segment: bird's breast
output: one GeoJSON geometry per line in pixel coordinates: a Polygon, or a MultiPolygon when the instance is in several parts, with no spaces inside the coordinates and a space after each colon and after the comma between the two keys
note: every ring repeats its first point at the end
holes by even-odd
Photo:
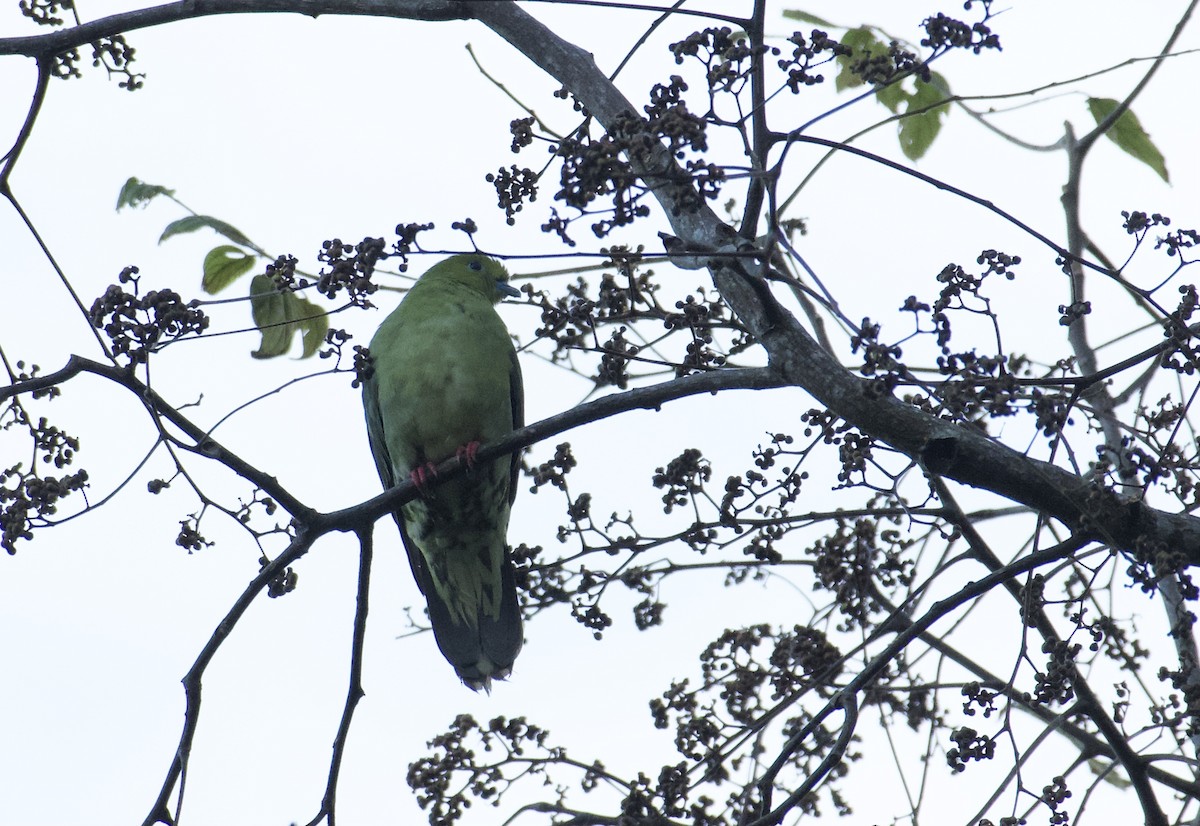
{"type": "Polygon", "coordinates": [[[386,419],[394,424],[387,436],[392,450],[393,461],[400,460],[410,469],[424,462],[438,462],[453,455],[459,447],[473,441],[489,441],[507,433],[514,427],[510,393],[510,341],[500,319],[488,305],[485,313],[473,313],[458,303],[449,303],[437,316],[408,323],[397,329],[396,341],[383,343],[392,355],[388,359],[376,359],[376,379],[379,383],[380,407],[388,412],[386,419]]]}

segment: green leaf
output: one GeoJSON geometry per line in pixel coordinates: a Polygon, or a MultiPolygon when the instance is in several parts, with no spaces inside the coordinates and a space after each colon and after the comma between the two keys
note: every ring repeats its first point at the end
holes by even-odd
{"type": "Polygon", "coordinates": [[[252,357],[263,359],[284,355],[290,347],[293,331],[288,323],[286,297],[290,294],[279,292],[272,277],[260,274],[252,279],[250,292],[252,317],[254,323],[261,333],[261,341],[258,349],[251,353],[252,357]]]}
{"type": "Polygon", "coordinates": [[[906,112],[917,112],[931,106],[935,107],[922,113],[904,117],[900,122],[899,138],[902,151],[911,161],[919,160],[928,150],[940,131],[942,118],[949,112],[949,104],[935,106],[938,102],[946,99],[949,95],[949,88],[944,78],[933,72],[929,83],[917,79],[915,91],[909,98],[906,112]]]}
{"type": "Polygon", "coordinates": [[[302,333],[302,351],[301,358],[308,358],[317,353],[320,348],[325,342],[325,337],[329,328],[328,314],[321,308],[306,299],[298,299],[299,307],[304,314],[299,321],[302,333]]]}
{"type": "Polygon", "coordinates": [[[850,55],[839,55],[836,59],[840,69],[835,81],[835,89],[839,92],[862,85],[863,79],[851,70],[851,66],[865,58],[888,53],[888,45],[878,40],[868,27],[862,26],[848,30],[840,39],[841,44],[852,50],[850,55]]]}
{"type": "Polygon", "coordinates": [[[204,258],[202,287],[208,294],[217,294],[254,267],[256,256],[246,255],[240,248],[229,245],[221,245],[211,250],[204,258]]]}
{"type": "Polygon", "coordinates": [[[809,13],[796,10],[784,10],[782,13],[785,18],[799,21],[800,22],[828,28],[837,28],[835,25],[815,15],[809,13]]]}
{"type": "Polygon", "coordinates": [[[328,327],[328,317],[323,309],[291,292],[280,292],[271,276],[260,274],[252,279],[250,291],[252,318],[262,337],[259,347],[250,354],[255,358],[264,359],[285,355],[290,349],[296,333],[300,333],[302,338],[302,358],[308,358],[317,352],[324,340],[328,327]]]}
{"type": "Polygon", "coordinates": [[[167,239],[173,236],[193,232],[205,228],[210,228],[237,244],[248,247],[253,247],[252,242],[239,230],[228,223],[212,217],[203,215],[192,215],[177,220],[169,224],[164,230],[159,239],[160,244],[167,239]]]}
{"type": "MultiPolygon", "coordinates": [[[[949,98],[953,94],[947,79],[942,75],[935,71],[931,71],[928,83],[940,92],[943,97],[949,98]]],[[[918,80],[918,83],[922,82],[918,80]]]]}
{"type": "MultiPolygon", "coordinates": [[[[1135,114],[1127,109],[1105,133],[1121,149],[1136,159],[1150,166],[1164,181],[1169,183],[1169,177],[1164,158],[1141,125],[1135,114]]],[[[1118,107],[1119,102],[1113,99],[1088,98],[1088,106],[1098,126],[1118,107]]]]}
{"type": "Polygon", "coordinates": [[[144,183],[135,177],[130,177],[123,186],[119,194],[116,208],[118,212],[124,207],[145,207],[150,200],[161,195],[173,196],[175,191],[158,185],[144,183]]]}
{"type": "Polygon", "coordinates": [[[901,81],[884,86],[878,87],[876,94],[876,99],[894,114],[899,113],[901,104],[907,101],[911,98],[911,93],[904,89],[901,81]]]}

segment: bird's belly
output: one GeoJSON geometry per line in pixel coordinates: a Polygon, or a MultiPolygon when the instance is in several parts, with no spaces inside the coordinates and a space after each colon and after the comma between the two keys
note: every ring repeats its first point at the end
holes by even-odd
{"type": "Polygon", "coordinates": [[[416,382],[404,389],[419,400],[413,411],[412,420],[400,431],[408,433],[420,462],[438,462],[454,455],[459,448],[471,442],[485,442],[503,435],[511,430],[512,414],[507,389],[480,383],[478,375],[467,375],[460,371],[452,369],[440,375],[416,382]]]}

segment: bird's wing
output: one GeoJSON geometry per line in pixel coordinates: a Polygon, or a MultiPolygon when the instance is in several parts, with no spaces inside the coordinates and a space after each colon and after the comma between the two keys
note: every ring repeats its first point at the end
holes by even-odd
{"type": "MultiPolygon", "coordinates": [[[[397,484],[394,474],[392,461],[387,446],[386,432],[379,403],[378,384],[372,377],[363,382],[363,400],[370,448],[384,489],[389,490],[397,484]]],[[[407,533],[400,511],[396,510],[392,513],[400,532],[414,578],[423,595],[429,593],[428,576],[422,555],[407,533]]]]}
{"type": "MultiPolygon", "coordinates": [[[[509,388],[513,431],[524,427],[524,405],[523,378],[517,354],[515,348],[510,350],[510,371],[509,376],[510,384],[509,388]]],[[[520,467],[519,455],[521,450],[514,450],[511,456],[511,464],[509,498],[510,505],[514,502],[517,491],[517,483],[520,467]]]]}
{"type": "Polygon", "coordinates": [[[389,489],[395,485],[391,461],[387,448],[383,421],[378,398],[378,386],[373,378],[368,378],[363,384],[363,400],[369,443],[378,474],[385,489],[389,489]]]}

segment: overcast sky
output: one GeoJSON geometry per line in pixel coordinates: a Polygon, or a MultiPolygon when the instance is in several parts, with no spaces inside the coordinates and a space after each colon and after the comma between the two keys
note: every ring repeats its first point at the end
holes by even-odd
{"type": "MultiPolygon", "coordinates": [[[[474,217],[481,248],[506,255],[567,251],[537,231],[545,213],[536,210],[507,228],[484,173],[540,157],[511,155],[506,124],[523,113],[476,69],[464,47],[471,43],[486,69],[560,130],[574,126],[569,106],[549,96],[557,86],[481,25],[274,15],[208,18],[130,34],[146,87],[131,95],[84,62],[84,79],[55,83],[11,185],[86,305],[132,263],[148,285],[199,296],[200,260],[217,241],[209,232],[155,243],[164,225],[184,214],[164,200],[143,211],[114,212],[117,193],[130,175],[172,188],[191,209],[230,221],[270,252],[295,254],[311,270],[321,240],[390,236],[397,222],[434,221],[426,242],[448,251],[466,246],[450,222],[474,217]]],[[[222,615],[257,571],[258,550],[234,526],[205,520],[214,547],[189,556],[173,544],[179,521],[199,506],[182,484],[151,498],[145,481],[169,470],[158,455],[107,506],[38,535],[0,563],[0,819],[10,824],[139,823],[159,790],[183,722],[182,678],[222,615]]],[[[752,622],[793,623],[807,609],[808,585],[783,581],[731,591],[699,576],[667,585],[667,626],[641,634],[632,629],[630,596],[614,593],[605,606],[618,622],[600,644],[562,608],[535,619],[513,677],[486,697],[462,688],[427,634],[405,638],[407,609],[421,604],[392,524],[379,527],[364,682],[339,794],[343,824],[420,822],[404,772],[457,713],[526,715],[578,758],[629,773],[676,761],[669,732],[653,731],[645,704],[676,677],[696,674],[695,655],[726,626],[752,622]]],[[[346,684],[357,558],[350,539],[330,536],[300,562],[298,591],[281,600],[258,600],[217,656],[205,679],[204,710],[189,774],[185,821],[196,826],[306,822],[318,808],[346,684]]],[[[1022,281],[996,299],[1002,312],[1022,308],[1034,292],[1063,290],[1052,254],[993,215],[899,175],[840,157],[820,172],[794,209],[811,223],[805,256],[839,292],[847,316],[901,319],[895,308],[950,259],[967,263],[990,246],[1028,259],[1022,281]]],[[[742,469],[768,431],[794,428],[811,398],[791,392],[696,399],[595,424],[569,436],[581,461],[577,489],[594,491],[596,514],[634,510],[653,524],[661,506],[649,480],[653,469],[692,445],[711,453],[719,480],[742,469]]],[[[1016,0],[992,24],[1005,47],[1002,53],[949,56],[937,66],[961,95],[1026,90],[1157,53],[1185,3],[1165,0],[1136,16],[1127,2],[1016,0]]],[[[216,437],[322,511],[348,506],[378,493],[357,395],[345,375],[319,377],[266,399],[221,425],[216,437]]],[[[1120,253],[1120,209],[1158,210],[1194,227],[1198,219],[1196,55],[1169,60],[1134,109],[1168,161],[1172,187],[1104,141],[1089,158],[1083,218],[1120,253]]],[[[1018,150],[956,111],[919,169],[993,201],[1061,243],[1064,155],[1018,150]]],[[[8,204],[0,206],[0,341],[9,357],[57,370],[72,353],[98,358],[96,341],[8,204]]],[[[328,365],[293,358],[252,362],[253,335],[231,335],[169,348],[153,362],[155,388],[207,426],[249,398],[328,365]]],[[[89,470],[93,502],[119,487],[153,443],[144,412],[127,396],[86,377],[68,384],[61,400],[32,408],[83,440],[79,463],[89,470]]],[[[1087,81],[1005,117],[1004,124],[1034,144],[1054,143],[1067,122],[1089,129],[1085,95],[1120,98],[1137,82],[1145,63],[1087,81]]],[[[654,18],[646,13],[534,4],[527,8],[612,69],[654,18]]],[[[773,4],[769,30],[783,37],[793,28],[778,12],[797,7],[847,25],[869,22],[916,42],[922,18],[939,10],[960,15],[962,3],[831,2],[773,4]]],[[[697,25],[680,19],[656,32],[621,76],[622,89],[640,106],[650,85],[680,71],[665,48],[697,25]]],[[[530,422],[584,399],[588,383],[525,356],[530,422]]],[[[0,143],[7,147],[24,119],[35,76],[31,60],[0,60],[0,143]]],[[[521,492],[509,539],[556,549],[561,500],[521,492]]],[[[884,773],[855,823],[886,822],[904,813],[894,780],[884,773]]],[[[842,139],[882,116],[869,102],[824,121],[814,133],[842,139]]],[[[362,345],[398,297],[381,293],[378,311],[334,317],[362,345]]],[[[779,104],[800,122],[839,101],[826,89],[779,104]]],[[[250,491],[229,475],[195,464],[198,479],[231,502],[250,491]]],[[[246,327],[249,314],[241,303],[212,307],[214,332],[246,327]]],[[[538,324],[536,311],[512,305],[501,310],[511,330],[527,342],[538,324]]],[[[11,2],[0,15],[0,38],[33,33],[11,2]]],[[[18,434],[0,434],[0,468],[27,458],[18,434]]],[[[657,221],[616,238],[657,251],[657,221]]],[[[861,144],[899,158],[893,129],[884,127],[861,144]]],[[[77,0],[86,20],[136,5],[77,0]]],[[[574,262],[514,261],[514,277],[574,262]]],[[[1032,342],[1055,326],[1032,321],[1011,335],[1032,342]]],[[[797,151],[797,180],[820,157],[797,151]]],[[[475,812],[471,823],[498,823],[495,811],[475,812]]],[[[603,246],[583,230],[577,252],[603,246]]],[[[1180,48],[1200,47],[1194,23],[1180,48]]],[[[537,462],[553,454],[552,443],[536,448],[537,462]]]]}

